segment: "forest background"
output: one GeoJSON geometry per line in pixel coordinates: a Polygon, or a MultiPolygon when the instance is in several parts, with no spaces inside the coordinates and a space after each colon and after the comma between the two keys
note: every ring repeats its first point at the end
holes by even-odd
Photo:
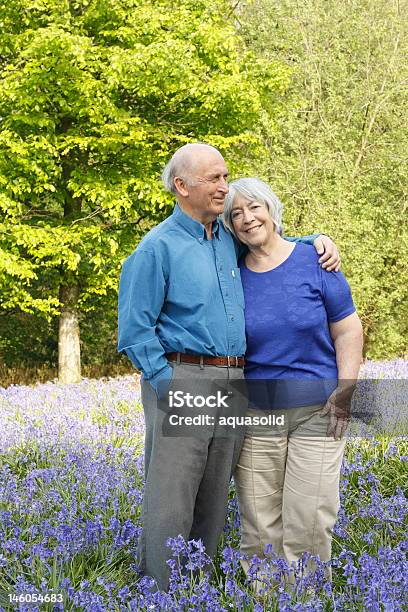
{"type": "Polygon", "coordinates": [[[394,0],[256,0],[245,2],[225,0],[17,0],[0,2],[0,385],[53,378],[59,365],[60,380],[74,381],[82,374],[100,376],[130,370],[130,364],[116,352],[116,304],[120,266],[147,231],[170,213],[173,203],[160,184],[160,171],[175,149],[188,141],[205,141],[219,147],[227,160],[232,177],[255,175],[267,180],[285,204],[284,225],[287,236],[324,232],[337,242],[365,331],[365,355],[375,360],[407,355],[407,198],[408,138],[407,129],[408,39],[407,2],[394,0]]]}

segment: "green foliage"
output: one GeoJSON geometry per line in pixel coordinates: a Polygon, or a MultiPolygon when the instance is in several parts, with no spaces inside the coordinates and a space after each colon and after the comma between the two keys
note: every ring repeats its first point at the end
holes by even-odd
{"type": "MultiPolygon", "coordinates": [[[[0,316],[0,352],[2,356],[2,360],[5,367],[21,366],[26,365],[42,365],[50,367],[56,363],[57,359],[57,330],[56,321],[48,321],[42,316],[29,315],[23,312],[15,312],[17,313],[0,316]]],[[[5,384],[3,380],[1,384],[5,384]]]]}
{"type": "Polygon", "coordinates": [[[292,70],[293,77],[288,102],[292,112],[275,117],[273,125],[266,116],[264,131],[269,153],[255,171],[269,180],[286,205],[285,222],[287,234],[310,233],[313,229],[323,231],[335,239],[343,254],[345,272],[350,282],[366,333],[366,355],[372,358],[386,358],[407,353],[407,334],[408,240],[406,219],[407,191],[408,126],[406,87],[408,76],[407,54],[408,44],[407,2],[356,0],[321,0],[300,3],[295,0],[253,0],[241,16],[242,32],[257,55],[286,63],[292,70]]]}
{"type": "Polygon", "coordinates": [[[80,286],[80,305],[85,312],[116,291],[121,260],[137,243],[140,220],[158,221],[169,213],[172,199],[164,193],[158,178],[162,167],[176,147],[193,139],[214,143],[234,159],[244,155],[249,142],[255,151],[260,146],[253,134],[266,94],[282,95],[288,82],[286,68],[267,62],[247,51],[232,24],[232,5],[226,0],[197,1],[79,0],[73,3],[56,0],[19,0],[14,3],[0,3],[1,34],[0,47],[2,53],[0,95],[0,282],[3,310],[19,310],[51,316],[59,312],[58,288],[62,283],[80,286]]]}
{"type": "Polygon", "coordinates": [[[0,307],[10,323],[0,323],[4,335],[0,349],[9,364],[32,361],[35,352],[45,364],[55,361],[56,325],[50,320],[60,312],[60,284],[78,284],[84,361],[102,364],[114,359],[116,292],[121,262],[149,228],[169,214],[173,201],[162,189],[158,175],[177,146],[196,139],[212,143],[224,152],[233,175],[257,175],[269,180],[286,205],[285,224],[288,235],[324,231],[337,241],[365,329],[367,357],[380,358],[406,354],[407,319],[406,309],[408,278],[406,217],[407,101],[404,90],[407,80],[407,1],[325,0],[299,3],[294,0],[256,0],[238,4],[229,0],[105,0],[17,0],[11,4],[0,0],[0,307]],[[24,356],[24,332],[31,347],[24,356]],[[18,335],[13,353],[13,321],[18,335]],[[22,311],[33,319],[19,318],[22,311]]]}

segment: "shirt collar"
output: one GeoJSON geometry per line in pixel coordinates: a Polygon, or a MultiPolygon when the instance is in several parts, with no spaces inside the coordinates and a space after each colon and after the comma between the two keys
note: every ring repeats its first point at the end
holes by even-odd
{"type": "MultiPolygon", "coordinates": [[[[200,243],[207,239],[206,231],[204,225],[194,219],[187,214],[183,211],[178,203],[177,203],[174,208],[172,216],[177,223],[183,227],[186,231],[199,240],[200,243]]],[[[213,236],[219,239],[220,238],[219,233],[220,223],[217,218],[213,223],[212,228],[213,236]]]]}

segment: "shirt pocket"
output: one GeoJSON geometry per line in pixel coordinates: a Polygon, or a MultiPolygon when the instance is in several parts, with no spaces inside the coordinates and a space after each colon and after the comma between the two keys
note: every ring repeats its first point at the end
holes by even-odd
{"type": "Polygon", "coordinates": [[[199,297],[202,292],[202,284],[199,279],[190,275],[179,275],[170,285],[174,290],[174,295],[178,298],[185,295],[190,296],[199,297]]]}
{"type": "Polygon", "coordinates": [[[193,296],[199,299],[208,294],[209,288],[214,280],[208,270],[208,264],[203,266],[201,261],[197,261],[192,258],[188,261],[184,260],[179,262],[175,268],[170,278],[170,287],[174,287],[174,296],[183,300],[183,295],[193,296]]]}
{"type": "Polygon", "coordinates": [[[237,302],[241,308],[245,308],[244,296],[241,277],[240,268],[236,267],[232,269],[232,273],[234,289],[235,294],[237,302]]]}

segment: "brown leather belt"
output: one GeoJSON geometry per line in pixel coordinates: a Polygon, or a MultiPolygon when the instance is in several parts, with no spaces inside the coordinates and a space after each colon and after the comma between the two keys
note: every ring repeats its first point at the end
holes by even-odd
{"type": "Polygon", "coordinates": [[[165,355],[168,360],[183,363],[207,365],[226,367],[233,367],[240,368],[244,367],[245,362],[244,357],[229,356],[225,357],[221,356],[210,356],[178,353],[174,352],[165,355]]]}

